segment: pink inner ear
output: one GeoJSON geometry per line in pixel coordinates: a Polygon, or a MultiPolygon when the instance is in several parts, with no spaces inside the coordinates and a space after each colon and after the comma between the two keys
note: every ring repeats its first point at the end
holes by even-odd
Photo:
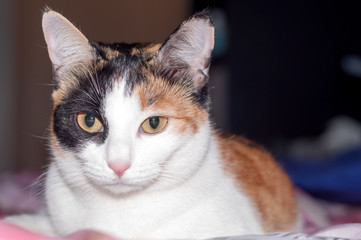
{"type": "Polygon", "coordinates": [[[93,49],[89,44],[87,39],[72,23],[60,14],[53,11],[49,11],[45,13],[44,12],[42,24],[45,40],[48,46],[48,50],[50,58],[53,64],[59,66],[64,65],[79,64],[79,62],[90,62],[93,58],[93,49]]]}
{"type": "Polygon", "coordinates": [[[202,70],[198,70],[194,75],[193,81],[193,85],[194,89],[200,90],[198,89],[200,89],[206,84],[207,80],[207,74],[206,76],[202,70]]]}
{"type": "Polygon", "coordinates": [[[206,84],[208,77],[208,73],[211,54],[214,47],[214,28],[208,18],[192,18],[191,19],[183,23],[176,32],[171,35],[167,42],[164,43],[157,56],[159,63],[164,66],[184,65],[189,66],[189,71],[192,75],[193,85],[195,89],[200,89],[206,84]]]}
{"type": "Polygon", "coordinates": [[[56,47],[55,49],[55,43],[51,43],[55,41],[53,39],[48,45],[49,56],[52,63],[57,66],[61,66],[65,64],[60,52],[56,47]],[[51,55],[50,53],[51,51],[51,55]]]}

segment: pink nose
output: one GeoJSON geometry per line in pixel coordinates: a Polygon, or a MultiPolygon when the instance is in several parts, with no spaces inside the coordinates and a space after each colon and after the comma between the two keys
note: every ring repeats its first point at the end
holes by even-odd
{"type": "Polygon", "coordinates": [[[113,170],[118,177],[122,176],[125,171],[131,167],[129,166],[131,166],[129,162],[111,162],[109,163],[108,164],[109,168],[113,170]]]}

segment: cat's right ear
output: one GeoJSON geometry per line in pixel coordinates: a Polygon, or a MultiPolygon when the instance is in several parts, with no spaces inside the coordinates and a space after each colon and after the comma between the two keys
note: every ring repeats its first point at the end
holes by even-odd
{"type": "Polygon", "coordinates": [[[42,24],[43,31],[48,50],[49,56],[52,62],[54,71],[58,74],[65,71],[73,71],[81,65],[86,66],[90,64],[94,61],[95,55],[94,50],[85,36],[68,20],[60,14],[54,11],[46,10],[43,15],[42,24]]]}
{"type": "Polygon", "coordinates": [[[191,77],[193,86],[195,91],[199,91],[205,87],[208,80],[211,55],[214,47],[214,27],[208,11],[207,9],[195,14],[190,18],[182,23],[173,33],[160,48],[156,56],[156,61],[161,65],[173,70],[170,72],[181,75],[187,73],[191,77]]]}

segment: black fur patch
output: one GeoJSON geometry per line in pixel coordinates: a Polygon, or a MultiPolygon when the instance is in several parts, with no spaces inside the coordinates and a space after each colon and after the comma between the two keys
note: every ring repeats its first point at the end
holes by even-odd
{"type": "Polygon", "coordinates": [[[79,82],[79,86],[74,89],[70,89],[70,92],[55,109],[53,116],[53,129],[61,145],[68,149],[76,152],[81,150],[83,143],[90,141],[100,144],[104,143],[109,130],[104,111],[104,101],[107,93],[111,91],[117,80],[125,76],[126,85],[125,96],[129,95],[136,84],[145,80],[141,70],[143,63],[142,58],[130,54],[131,48],[135,45],[125,44],[114,44],[108,45],[100,43],[92,43],[97,51],[98,58],[106,62],[103,67],[91,76],[87,78],[77,78],[79,82]],[[99,133],[89,133],[81,129],[76,122],[76,115],[81,112],[93,112],[103,124],[104,131],[99,133]],[[117,58],[107,59],[106,54],[103,50],[104,46],[115,48],[122,53],[117,58]]]}
{"type": "Polygon", "coordinates": [[[81,149],[82,143],[92,141],[100,144],[104,142],[108,134],[108,127],[107,122],[104,116],[103,107],[104,100],[106,93],[111,87],[113,83],[105,81],[105,77],[94,77],[98,83],[96,88],[89,79],[80,79],[79,87],[71,90],[67,97],[56,107],[53,117],[53,129],[61,145],[76,152],[81,149]],[[104,131],[99,133],[89,133],[85,131],[78,126],[76,118],[79,112],[92,112],[103,124],[104,131]]]}
{"type": "Polygon", "coordinates": [[[106,75],[111,76],[118,76],[120,77],[126,75],[125,79],[126,83],[126,94],[130,94],[136,84],[146,80],[145,75],[144,77],[143,67],[146,67],[147,63],[147,60],[144,55],[136,55],[130,54],[134,48],[142,48],[148,45],[146,42],[145,44],[139,43],[128,44],[124,43],[118,43],[108,44],[97,42],[91,42],[92,45],[96,50],[98,54],[98,59],[105,60],[107,63],[101,71],[102,73],[106,72],[106,75]],[[107,49],[111,49],[119,52],[119,56],[115,58],[108,59],[106,56],[107,49]]]}

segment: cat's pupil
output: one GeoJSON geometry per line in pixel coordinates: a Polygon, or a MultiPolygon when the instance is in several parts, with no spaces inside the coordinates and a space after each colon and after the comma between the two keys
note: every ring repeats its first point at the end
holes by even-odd
{"type": "Polygon", "coordinates": [[[156,129],[159,125],[160,120],[158,116],[153,117],[149,118],[149,122],[150,126],[154,129],[156,129]]]}
{"type": "Polygon", "coordinates": [[[84,119],[86,126],[90,128],[91,127],[93,126],[95,122],[95,118],[94,114],[90,113],[87,113],[87,114],[84,119]]]}

